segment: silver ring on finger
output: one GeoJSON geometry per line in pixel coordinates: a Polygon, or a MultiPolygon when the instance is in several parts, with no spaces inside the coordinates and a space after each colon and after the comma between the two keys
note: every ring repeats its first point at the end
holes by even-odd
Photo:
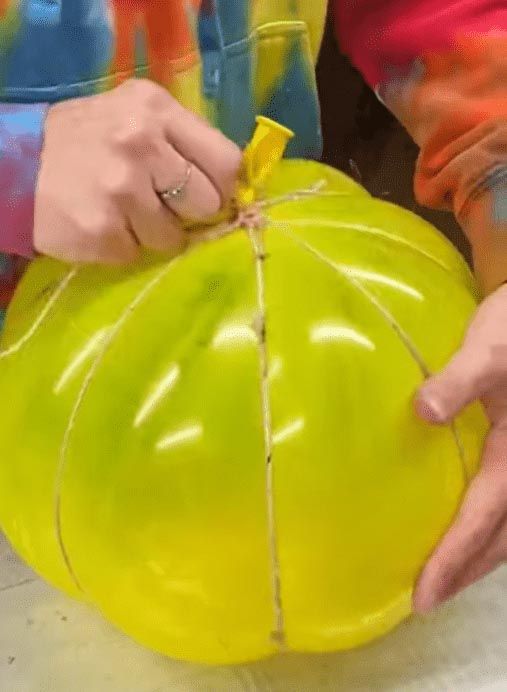
{"type": "Polygon", "coordinates": [[[157,193],[162,202],[167,206],[170,207],[172,202],[179,201],[185,196],[188,184],[190,180],[192,172],[192,164],[186,161],[186,168],[184,177],[173,186],[157,193]]]}

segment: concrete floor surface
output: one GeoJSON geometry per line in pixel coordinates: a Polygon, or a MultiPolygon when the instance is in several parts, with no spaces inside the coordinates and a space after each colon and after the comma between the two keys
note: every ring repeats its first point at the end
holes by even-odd
{"type": "Polygon", "coordinates": [[[507,692],[507,569],[501,570],[426,620],[411,620],[381,641],[357,651],[323,656],[288,655],[253,665],[211,669],[168,660],[140,647],[107,624],[94,610],[70,600],[50,588],[37,578],[13,555],[4,539],[0,535],[0,692],[438,692],[507,692]]]}

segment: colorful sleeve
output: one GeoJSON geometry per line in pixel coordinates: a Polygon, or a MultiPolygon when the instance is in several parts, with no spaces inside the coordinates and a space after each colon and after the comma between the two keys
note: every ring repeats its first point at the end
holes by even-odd
{"type": "Polygon", "coordinates": [[[458,3],[447,0],[422,0],[411,2],[404,0],[341,0],[337,6],[336,15],[342,46],[382,99],[406,127],[421,149],[415,176],[415,192],[419,201],[428,206],[454,211],[472,246],[476,273],[485,292],[490,292],[507,280],[507,7],[494,0],[463,0],[458,3]]]}
{"type": "Polygon", "coordinates": [[[43,104],[33,104],[25,105],[0,103],[0,252],[29,258],[33,251],[34,198],[41,153],[44,123],[47,106],[43,104]]]}

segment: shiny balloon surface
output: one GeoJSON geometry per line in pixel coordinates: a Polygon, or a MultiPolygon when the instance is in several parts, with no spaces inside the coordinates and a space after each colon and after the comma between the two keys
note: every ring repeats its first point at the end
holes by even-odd
{"type": "Polygon", "coordinates": [[[467,483],[477,466],[486,425],[480,410],[471,408],[450,428],[432,428],[417,420],[412,407],[413,396],[426,376],[442,367],[460,344],[477,299],[472,278],[460,255],[437,231],[411,213],[374,199],[348,178],[317,163],[284,160],[268,180],[253,229],[239,228],[198,243],[174,261],[146,258],[134,268],[69,267],[45,258],[32,263],[8,315],[0,358],[0,386],[4,403],[0,469],[0,524],[21,556],[52,584],[95,605],[113,623],[140,642],[173,657],[213,663],[229,663],[262,658],[283,649],[320,652],[357,646],[385,633],[410,614],[412,589],[424,562],[452,520],[467,483]]]}

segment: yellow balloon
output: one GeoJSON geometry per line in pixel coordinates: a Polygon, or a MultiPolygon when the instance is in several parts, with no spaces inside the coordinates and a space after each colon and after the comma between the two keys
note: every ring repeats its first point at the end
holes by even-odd
{"type": "Polygon", "coordinates": [[[446,239],[414,214],[373,198],[346,176],[314,162],[274,161],[270,173],[251,162],[256,202],[241,213],[240,222],[209,229],[185,254],[173,260],[145,257],[135,268],[69,267],[45,258],[33,262],[9,311],[0,354],[0,386],[4,401],[0,488],[0,524],[21,556],[52,584],[95,605],[111,622],[143,644],[171,656],[198,662],[229,663],[258,659],[283,650],[321,652],[359,646],[387,632],[410,614],[412,591],[423,564],[451,522],[479,460],[486,424],[480,409],[473,406],[449,428],[432,428],[417,419],[412,408],[413,395],[429,373],[439,370],[458,348],[477,301],[475,286],[464,261],[446,239]]]}

